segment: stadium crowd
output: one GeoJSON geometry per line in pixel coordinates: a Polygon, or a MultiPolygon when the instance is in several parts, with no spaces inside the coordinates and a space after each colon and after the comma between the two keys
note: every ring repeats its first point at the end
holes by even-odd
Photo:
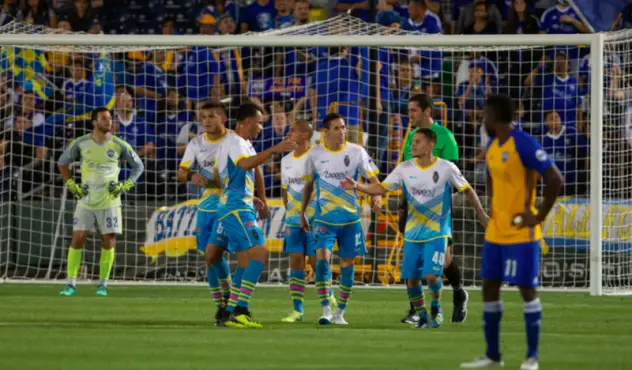
{"type": "MultiPolygon", "coordinates": [[[[408,126],[408,98],[421,92],[429,95],[437,102],[436,119],[453,131],[459,145],[460,165],[473,183],[484,184],[485,170],[483,160],[487,136],[482,127],[482,105],[488,93],[505,92],[520,102],[515,124],[537,135],[566,178],[565,195],[583,195],[587,190],[590,76],[589,50],[575,45],[566,47],[454,52],[433,50],[348,48],[229,48],[216,50],[205,47],[114,53],[103,55],[3,48],[0,60],[0,193],[4,196],[37,196],[48,191],[44,184],[55,181],[53,162],[72,138],[91,129],[91,123],[82,118],[96,102],[95,95],[112,97],[103,104],[112,109],[116,134],[131,144],[147,165],[137,192],[145,197],[180,196],[198,192],[194,187],[179,188],[174,174],[188,141],[199,133],[197,107],[210,100],[227,100],[229,108],[251,99],[267,109],[266,126],[254,145],[258,152],[278,143],[287,133],[290,122],[299,117],[313,121],[318,128],[318,120],[334,110],[346,118],[350,141],[365,144],[384,173],[396,165],[408,126]]],[[[3,0],[0,22],[6,29],[17,22],[74,32],[121,34],[181,34],[224,35],[263,31],[297,34],[323,31],[310,25],[330,19],[339,15],[334,32],[353,35],[361,21],[369,22],[368,1],[361,0],[258,0],[249,2],[188,0],[3,0]]],[[[371,33],[408,32],[423,34],[567,34],[592,32],[565,0],[532,2],[525,0],[379,0],[376,25],[369,27],[371,33]]],[[[605,57],[605,135],[611,179],[626,179],[627,170],[621,155],[630,153],[626,115],[628,96],[625,65],[622,56],[610,51],[605,57]]],[[[267,189],[276,197],[280,189],[280,157],[274,157],[265,167],[267,189]]],[[[631,27],[628,6],[613,25],[613,30],[631,27]]],[[[617,183],[612,189],[631,188],[617,183]]]]}

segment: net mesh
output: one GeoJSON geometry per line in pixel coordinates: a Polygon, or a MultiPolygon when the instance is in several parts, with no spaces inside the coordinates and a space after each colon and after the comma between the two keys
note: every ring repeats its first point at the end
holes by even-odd
{"type": "MultiPolygon", "coordinates": [[[[227,104],[231,119],[240,103],[252,100],[266,107],[266,123],[262,135],[253,142],[257,152],[273,146],[287,134],[289,123],[298,118],[309,119],[317,129],[325,113],[336,111],[344,116],[350,128],[349,139],[364,146],[380,169],[382,178],[399,163],[404,140],[411,127],[408,117],[408,98],[421,92],[434,99],[433,119],[453,132],[459,147],[457,164],[487,206],[484,154],[488,136],[482,126],[482,108],[485,96],[494,91],[511,95],[520,106],[516,124],[536,137],[561,168],[566,181],[563,197],[545,224],[544,254],[540,273],[543,286],[555,288],[589,288],[590,255],[589,158],[590,81],[589,49],[578,45],[559,47],[514,46],[417,48],[337,47],[274,48],[265,46],[265,35],[297,36],[405,35],[419,33],[371,24],[349,16],[339,16],[328,20],[251,35],[261,38],[261,47],[212,49],[205,47],[181,48],[58,46],[23,47],[18,45],[4,47],[0,56],[0,112],[2,135],[0,147],[0,209],[0,274],[9,279],[65,278],[66,252],[71,239],[75,203],[67,197],[55,162],[71,140],[92,130],[89,113],[100,105],[112,109],[115,134],[129,142],[142,158],[146,169],[136,189],[123,197],[123,235],[118,238],[113,279],[132,281],[203,281],[205,273],[203,258],[195,249],[194,234],[200,190],[191,184],[177,183],[176,172],[187,143],[200,132],[197,108],[208,100],[221,100],[227,104]]],[[[603,282],[607,292],[628,292],[632,282],[630,197],[632,172],[632,119],[628,110],[629,36],[625,31],[608,35],[604,53],[603,228],[603,282]]],[[[355,280],[369,284],[400,283],[401,237],[397,232],[397,192],[386,196],[382,213],[372,213],[366,200],[361,201],[368,254],[357,261],[355,280]]],[[[280,156],[275,156],[263,166],[271,215],[262,225],[271,254],[262,280],[285,283],[289,266],[287,256],[282,253],[282,229],[285,215],[280,198],[280,156]]],[[[459,194],[453,194],[453,258],[461,266],[465,285],[478,285],[484,231],[459,194]]],[[[86,246],[80,278],[98,278],[100,243],[98,235],[91,235],[86,246]]],[[[26,37],[64,32],[13,21],[0,28],[0,34],[22,34],[26,37]]],[[[320,140],[318,129],[312,142],[320,140]]],[[[334,258],[334,277],[338,272],[334,258]]]]}

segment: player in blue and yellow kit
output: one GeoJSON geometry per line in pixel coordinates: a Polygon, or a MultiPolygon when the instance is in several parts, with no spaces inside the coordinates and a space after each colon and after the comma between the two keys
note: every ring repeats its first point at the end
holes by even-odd
{"type": "Polygon", "coordinates": [[[212,181],[216,158],[219,147],[230,131],[225,127],[226,119],[226,107],[220,102],[210,102],[203,105],[200,110],[200,123],[204,132],[193,139],[188,143],[178,171],[178,180],[182,182],[190,181],[194,184],[205,189],[198,206],[197,217],[196,237],[197,249],[205,254],[205,260],[207,268],[207,280],[217,311],[215,318],[218,326],[222,325],[222,316],[227,316],[225,310],[230,296],[230,268],[228,262],[223,257],[224,251],[228,250],[228,240],[219,227],[219,221],[217,217],[217,209],[219,204],[220,192],[219,184],[212,181]]]}
{"type": "MultiPolygon", "coordinates": [[[[354,280],[354,258],[366,254],[363,232],[360,221],[360,210],[356,190],[345,190],[340,187],[341,181],[348,177],[356,179],[361,175],[372,183],[380,184],[377,176],[378,170],[366,151],[358,145],[346,141],[347,129],[343,117],[335,112],[325,116],[323,121],[324,133],[323,143],[313,148],[308,152],[305,168],[305,184],[302,195],[300,225],[305,232],[309,231],[309,223],[306,215],[314,189],[316,189],[316,210],[313,223],[313,231],[316,242],[316,286],[323,312],[318,324],[347,324],[343,317],[351,292],[354,280]],[[329,306],[330,281],[331,271],[329,262],[333,247],[338,242],[338,254],[341,259],[341,275],[338,308],[334,314],[329,306]]],[[[381,197],[377,196],[372,199],[373,209],[377,212],[381,207],[381,197]]]]}
{"type": "Polygon", "coordinates": [[[563,183],[562,175],[538,143],[528,134],[511,125],[514,115],[513,102],[508,96],[494,95],[487,98],[485,109],[485,128],[492,138],[487,150],[486,161],[488,168],[488,187],[491,198],[491,218],[486,230],[482,259],[481,274],[483,281],[483,324],[487,349],[486,354],[471,362],[462,364],[461,368],[503,367],[500,351],[500,323],[503,312],[503,304],[500,298],[500,286],[504,282],[518,286],[524,302],[523,310],[527,336],[527,355],[520,370],[538,370],[538,351],[542,306],[535,291],[538,284],[541,233],[541,225],[554,205],[563,183]],[[543,200],[539,208],[535,208],[536,186],[541,175],[544,181],[543,200]]]}
{"type": "Polygon", "coordinates": [[[255,182],[260,186],[262,177],[257,167],[266,162],[273,153],[293,151],[297,145],[292,141],[286,140],[257,155],[249,139],[255,139],[262,130],[263,110],[253,103],[246,103],[239,107],[236,118],[237,124],[236,131],[228,133],[219,148],[214,169],[216,181],[219,177],[220,185],[223,191],[217,211],[220,227],[230,242],[231,249],[237,256],[238,266],[233,276],[230,298],[226,310],[231,314],[223,324],[230,327],[261,328],[260,324],[253,321],[248,308],[249,303],[268,256],[263,233],[257,222],[254,201],[255,182]]]}

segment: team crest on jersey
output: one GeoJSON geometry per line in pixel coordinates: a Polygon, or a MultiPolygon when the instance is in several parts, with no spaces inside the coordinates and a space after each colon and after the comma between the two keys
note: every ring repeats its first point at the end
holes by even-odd
{"type": "Polygon", "coordinates": [[[436,170],[433,174],[433,179],[434,183],[437,183],[439,180],[439,174],[436,170]]]}
{"type": "Polygon", "coordinates": [[[113,158],[115,153],[113,153],[115,152],[111,149],[107,151],[107,155],[109,158],[113,158]]]}
{"type": "Polygon", "coordinates": [[[503,152],[501,158],[502,162],[507,162],[509,155],[509,153],[507,152],[503,152]]]}
{"type": "Polygon", "coordinates": [[[344,163],[347,168],[350,164],[350,159],[348,155],[345,155],[344,162],[344,163]]]}

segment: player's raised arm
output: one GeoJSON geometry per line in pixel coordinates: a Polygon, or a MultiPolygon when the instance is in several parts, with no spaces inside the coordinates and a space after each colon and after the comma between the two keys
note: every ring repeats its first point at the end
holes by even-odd
{"type": "Polygon", "coordinates": [[[293,151],[296,147],[296,144],[292,141],[286,139],[280,143],[254,156],[238,158],[236,165],[242,169],[246,171],[252,170],[252,169],[265,163],[274,153],[289,152],[293,151]]]}

